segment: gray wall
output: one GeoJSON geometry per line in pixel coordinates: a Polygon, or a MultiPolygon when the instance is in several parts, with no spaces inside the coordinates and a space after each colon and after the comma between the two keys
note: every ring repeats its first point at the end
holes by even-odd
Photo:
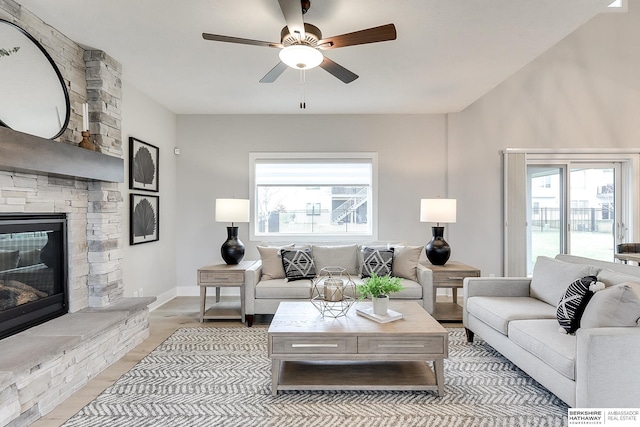
{"type": "MultiPolygon", "coordinates": [[[[214,199],[228,197],[249,198],[249,152],[338,152],[371,151],[378,153],[378,196],[379,240],[402,240],[411,244],[424,245],[431,237],[430,224],[420,223],[419,218],[420,199],[440,195],[445,196],[446,158],[445,127],[446,121],[444,115],[255,115],[201,116],[186,115],[178,117],[178,140],[181,150],[178,160],[178,188],[177,285],[183,288],[178,293],[196,292],[196,271],[199,266],[222,262],[220,247],[226,238],[226,223],[215,223],[214,218],[214,199]]],[[[240,238],[247,246],[246,259],[259,259],[255,242],[249,241],[248,224],[240,224],[240,238]]]]}
{"type": "Polygon", "coordinates": [[[144,296],[158,296],[158,301],[152,306],[154,307],[175,296],[176,249],[176,236],[180,231],[177,222],[176,182],[177,178],[176,158],[174,152],[176,133],[176,115],[141,92],[127,82],[123,80],[122,119],[122,127],[123,149],[125,161],[125,183],[120,186],[125,204],[124,232],[123,265],[123,277],[125,296],[131,296],[142,289],[144,296]],[[129,137],[135,137],[159,148],[159,166],[160,176],[158,193],[128,190],[129,170],[129,137]],[[129,246],[130,215],[129,198],[130,193],[158,195],[160,203],[160,226],[159,241],[129,246]]]}
{"type": "MultiPolygon", "coordinates": [[[[629,12],[600,14],[461,113],[449,115],[449,162],[447,171],[450,194],[463,202],[469,209],[459,209],[457,226],[451,228],[451,241],[464,242],[458,246],[460,259],[482,268],[483,275],[502,273],[502,167],[500,151],[507,148],[640,148],[640,52],[640,11],[638,2],[629,2],[629,12]]],[[[638,212],[637,199],[634,210],[638,212]]]]}

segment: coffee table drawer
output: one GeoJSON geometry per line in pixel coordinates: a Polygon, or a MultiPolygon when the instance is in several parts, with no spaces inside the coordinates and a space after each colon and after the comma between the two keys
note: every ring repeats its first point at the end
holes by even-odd
{"type": "Polygon", "coordinates": [[[357,337],[314,338],[272,337],[272,352],[275,354],[336,354],[357,353],[357,337]]]}
{"type": "Polygon", "coordinates": [[[444,353],[445,349],[444,337],[436,336],[432,337],[407,337],[403,338],[395,337],[383,338],[385,337],[358,337],[358,353],[365,354],[365,353],[374,354],[405,354],[409,353],[414,354],[418,353],[423,354],[439,354],[444,353]]]}

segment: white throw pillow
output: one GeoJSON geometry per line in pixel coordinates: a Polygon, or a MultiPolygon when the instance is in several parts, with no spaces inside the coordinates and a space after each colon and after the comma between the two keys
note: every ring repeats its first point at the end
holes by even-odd
{"type": "Polygon", "coordinates": [[[581,328],[613,327],[627,327],[638,326],[638,322],[640,318],[640,284],[633,282],[629,282],[612,286],[595,293],[585,308],[580,325],[581,328]]]}
{"type": "Polygon", "coordinates": [[[555,307],[561,299],[568,285],[576,280],[586,276],[595,275],[599,270],[591,265],[569,263],[557,260],[549,257],[539,256],[534,266],[533,275],[530,287],[530,296],[545,302],[555,307]]]}
{"type": "Polygon", "coordinates": [[[258,251],[259,251],[262,263],[262,271],[261,280],[284,279],[285,274],[280,254],[280,249],[290,249],[295,246],[291,243],[290,245],[275,247],[257,246],[258,251]]]}
{"type": "Polygon", "coordinates": [[[421,253],[424,248],[423,246],[394,246],[394,253],[392,269],[392,276],[397,277],[404,278],[418,282],[417,273],[417,267],[421,253]]]}

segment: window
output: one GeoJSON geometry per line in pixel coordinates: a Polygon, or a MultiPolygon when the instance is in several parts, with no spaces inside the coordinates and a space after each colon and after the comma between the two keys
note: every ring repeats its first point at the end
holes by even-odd
{"type": "Polygon", "coordinates": [[[311,236],[325,240],[361,237],[365,239],[375,238],[375,193],[377,157],[375,153],[250,153],[251,179],[251,194],[253,210],[251,229],[251,239],[262,240],[302,237],[307,239],[311,236]]]}

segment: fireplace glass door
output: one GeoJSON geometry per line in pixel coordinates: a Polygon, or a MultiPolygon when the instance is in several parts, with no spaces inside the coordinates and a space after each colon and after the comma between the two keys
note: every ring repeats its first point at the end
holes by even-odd
{"type": "Polygon", "coordinates": [[[65,219],[64,215],[0,215],[0,339],[63,314],[67,313],[65,238],[66,234],[65,219]]]}

